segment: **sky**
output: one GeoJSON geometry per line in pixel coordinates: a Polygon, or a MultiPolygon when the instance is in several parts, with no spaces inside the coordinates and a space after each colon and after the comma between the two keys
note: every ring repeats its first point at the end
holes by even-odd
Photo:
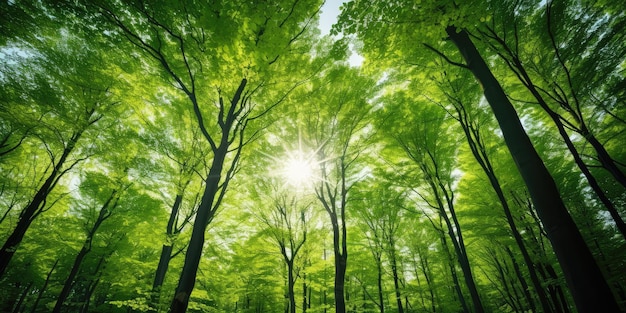
{"type": "MultiPolygon", "coordinates": [[[[324,4],[321,9],[320,20],[318,28],[320,29],[323,36],[329,34],[331,26],[337,21],[337,18],[340,13],[340,6],[347,0],[326,0],[324,4]]],[[[363,61],[363,57],[353,51],[348,61],[351,66],[356,67],[360,67],[363,61]]]]}
{"type": "Polygon", "coordinates": [[[342,3],[347,2],[344,0],[326,0],[321,10],[319,27],[323,35],[328,35],[330,31],[331,26],[335,23],[340,12],[339,8],[342,3]]]}

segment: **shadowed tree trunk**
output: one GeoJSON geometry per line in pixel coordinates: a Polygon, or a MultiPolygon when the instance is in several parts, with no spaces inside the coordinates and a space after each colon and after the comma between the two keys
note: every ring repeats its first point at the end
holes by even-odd
{"type": "Polygon", "coordinates": [[[56,313],[60,313],[63,305],[69,295],[81,265],[86,255],[91,251],[93,238],[101,224],[112,215],[112,211],[117,205],[117,191],[114,190],[100,209],[98,216],[91,229],[88,231],[86,240],[76,257],[70,272],[58,297],[52,312],[56,313]]]}
{"type": "MultiPolygon", "coordinates": [[[[461,126],[465,134],[466,139],[473,155],[487,176],[492,187],[496,194],[505,214],[508,225],[526,264],[532,282],[541,304],[543,312],[552,312],[551,308],[544,289],[541,284],[533,266],[533,262],[527,250],[521,235],[518,230],[509,206],[494,169],[492,165],[482,138],[480,127],[472,118],[466,109],[464,104],[457,95],[447,94],[457,114],[452,117],[457,120],[461,126]]],[[[529,304],[532,311],[535,311],[534,301],[530,299],[529,304]]]]}
{"type": "MultiPolygon", "coordinates": [[[[64,169],[65,163],[85,130],[85,127],[74,133],[66,145],[59,159],[54,166],[52,171],[43,184],[34,196],[32,200],[21,212],[16,226],[0,250],[0,278],[4,275],[10,261],[23,239],[28,229],[37,216],[44,212],[48,197],[62,176],[78,162],[74,162],[68,168],[64,169]]],[[[88,121],[95,111],[94,109],[87,117],[88,121]]],[[[98,120],[91,122],[90,120],[89,126],[98,120]]]]}
{"type": "Polygon", "coordinates": [[[611,291],[577,227],[565,207],[558,191],[556,184],[534,148],[521,124],[518,116],[502,88],[489,69],[469,37],[466,31],[462,30],[458,32],[454,26],[446,29],[449,37],[459,50],[466,62],[467,68],[471,71],[482,86],[484,94],[498,121],[506,143],[519,171],[527,186],[532,199],[561,265],[567,282],[574,297],[579,312],[597,312],[597,308],[603,307],[608,312],[618,312],[619,308],[613,296],[611,291]]]}
{"type": "MultiPolygon", "coordinates": [[[[488,28],[488,32],[482,32],[484,36],[498,43],[500,47],[505,50],[500,55],[522,83],[531,93],[537,101],[541,107],[548,115],[554,123],[572,156],[576,164],[587,180],[589,185],[609,212],[622,236],[626,239],[626,225],[615,206],[606,194],[583,160],[580,154],[573,143],[565,128],[565,122],[572,129],[578,129],[573,125],[566,121],[563,117],[553,110],[550,107],[531,78],[518,55],[492,28],[488,28]]],[[[611,165],[605,167],[613,173],[615,168],[619,172],[620,171],[609,156],[611,165]]],[[[598,155],[608,156],[602,145],[601,150],[605,151],[604,153],[598,152],[598,155]]],[[[590,142],[597,142],[596,138],[589,138],[590,142]]],[[[496,45],[490,44],[493,48],[497,49],[496,45]]],[[[613,176],[618,179],[619,173],[613,176]]]]}
{"type": "Polygon", "coordinates": [[[57,265],[59,261],[59,259],[57,259],[47,274],[46,278],[43,285],[39,291],[37,295],[37,297],[34,302],[31,309],[31,313],[35,313],[37,311],[37,307],[43,295],[46,290],[53,272],[57,265]]]}
{"type": "Polygon", "coordinates": [[[186,311],[191,293],[194,287],[204,243],[206,228],[215,215],[220,201],[223,196],[241,152],[243,130],[246,126],[242,124],[235,127],[235,123],[246,123],[236,121],[249,99],[244,93],[247,81],[244,77],[230,102],[230,107],[224,112],[223,100],[220,96],[221,111],[219,124],[221,129],[221,138],[217,145],[213,141],[205,128],[194,93],[187,93],[194,106],[199,125],[206,139],[212,144],[214,155],[206,181],[205,189],[197,212],[188,248],[186,252],[184,264],[170,309],[170,313],[181,313],[186,311]],[[238,128],[240,139],[239,145],[235,150],[235,156],[227,172],[224,182],[220,184],[227,155],[232,141],[231,132],[233,128],[238,128]],[[235,109],[238,105],[242,109],[235,109]]]}

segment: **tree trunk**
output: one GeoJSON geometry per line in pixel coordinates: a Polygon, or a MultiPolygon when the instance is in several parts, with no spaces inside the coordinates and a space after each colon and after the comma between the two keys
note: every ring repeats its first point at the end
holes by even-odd
{"type": "MultiPolygon", "coordinates": [[[[582,159],[567,132],[559,114],[552,110],[536,87],[519,58],[506,44],[501,38],[495,36],[495,38],[509,54],[511,61],[507,63],[512,70],[519,72],[518,78],[536,99],[541,107],[548,115],[554,123],[578,167],[584,175],[592,189],[609,212],[622,236],[626,239],[626,224],[613,204],[604,192],[598,182],[582,159]]],[[[617,167],[608,153],[592,134],[591,135],[585,127],[581,129],[581,134],[593,145],[596,150],[603,167],[613,174],[614,177],[619,183],[620,179],[620,173],[623,180],[623,174],[617,167]]]]}
{"type": "MultiPolygon", "coordinates": [[[[334,292],[335,300],[335,307],[336,313],[345,313],[346,311],[345,295],[344,291],[345,287],[345,277],[347,266],[347,260],[346,256],[340,253],[340,246],[338,231],[339,233],[339,228],[334,226],[333,228],[336,233],[334,243],[335,247],[334,251],[335,274],[334,292]]],[[[334,222],[336,224],[336,217],[334,222]]]]}
{"type": "Polygon", "coordinates": [[[390,258],[392,273],[394,284],[394,288],[397,305],[398,309],[398,313],[404,313],[404,309],[402,303],[401,292],[400,294],[399,277],[397,267],[397,263],[394,238],[389,235],[389,248],[390,258]]]}
{"type": "MultiPolygon", "coordinates": [[[[169,265],[169,263],[172,257],[173,245],[168,243],[162,245],[162,250],[157,268],[155,273],[155,277],[153,283],[151,299],[153,305],[158,305],[162,285],[164,281],[169,265]]],[[[167,241],[175,232],[175,223],[178,216],[179,209],[182,202],[182,194],[175,195],[175,200],[171,210],[166,230],[167,241]]]]}
{"type": "Polygon", "coordinates": [[[54,308],[53,309],[53,313],[60,313],[65,300],[69,295],[81,265],[86,255],[91,251],[93,238],[102,223],[111,216],[113,210],[117,205],[116,190],[113,190],[108,198],[99,210],[99,214],[92,227],[87,233],[87,237],[81,249],[74,260],[73,266],[58,297],[54,308]]]}
{"type": "MultiPolygon", "coordinates": [[[[203,247],[205,239],[205,230],[214,214],[213,207],[213,202],[217,193],[222,170],[228,149],[227,144],[222,144],[216,152],[208,176],[204,193],[196,215],[191,237],[185,256],[185,260],[177,288],[170,309],[170,313],[182,313],[186,311],[191,293],[194,287],[203,247]]],[[[228,134],[223,134],[224,138],[227,138],[228,134]]]]}
{"type": "Polygon", "coordinates": [[[306,313],[308,304],[307,298],[308,298],[307,294],[308,296],[307,278],[306,271],[307,270],[303,269],[302,284],[302,298],[303,296],[302,305],[302,312],[305,313],[306,313]]]}
{"type": "MultiPolygon", "coordinates": [[[[457,112],[457,119],[465,133],[468,144],[473,155],[487,176],[493,189],[497,196],[505,214],[508,225],[515,240],[519,248],[530,275],[531,281],[538,296],[542,307],[543,312],[548,313],[552,311],[544,289],[541,284],[533,266],[534,263],[530,257],[520,233],[519,233],[509,206],[494,170],[481,139],[480,129],[473,127],[463,103],[457,100],[458,104],[455,108],[457,112]]],[[[533,311],[535,311],[533,299],[529,303],[533,311]]]]}
{"type": "MultiPolygon", "coordinates": [[[[426,179],[430,185],[439,208],[439,214],[445,222],[448,236],[451,240],[459,264],[463,273],[464,280],[468,288],[474,309],[476,313],[483,313],[484,309],[477,289],[469,261],[466,254],[460,225],[457,220],[452,199],[446,190],[437,173],[433,176],[427,169],[427,164],[422,164],[423,171],[426,175],[426,179]],[[453,220],[451,220],[444,208],[444,202],[437,186],[439,186],[444,194],[445,200],[453,220]]],[[[456,275],[456,268],[453,273],[456,275]]],[[[466,301],[462,297],[461,301],[466,301]]]]}
{"type": "Polygon", "coordinates": [[[31,281],[22,292],[19,298],[19,299],[15,305],[12,312],[15,313],[22,311],[22,305],[25,299],[29,293],[34,283],[35,282],[31,281]]]}
{"type": "MultiPolygon", "coordinates": [[[[522,273],[519,265],[511,249],[507,246],[505,249],[511,260],[518,280],[520,282],[523,294],[530,308],[531,312],[536,312],[536,307],[532,295],[530,294],[528,285],[522,273]]],[[[547,311],[545,307],[543,312],[551,312],[552,310],[544,290],[540,283],[539,285],[534,288],[540,287],[543,292],[547,306],[547,311]]],[[[536,272],[530,263],[529,270],[533,271],[538,283],[539,281],[536,272]]]]}
{"type": "Polygon", "coordinates": [[[459,300],[462,309],[464,313],[469,313],[470,311],[467,305],[467,301],[466,301],[461,288],[457,273],[457,268],[456,270],[454,259],[452,255],[448,246],[445,234],[443,230],[440,230],[440,239],[442,243],[443,249],[446,254],[448,266],[453,280],[453,287],[459,300]]]}
{"type": "Polygon", "coordinates": [[[83,260],[90,250],[90,249],[85,246],[83,246],[77,255],[75,259],[72,267],[70,273],[65,281],[64,285],[61,292],[58,297],[55,305],[52,311],[54,313],[60,313],[65,300],[66,300],[69,295],[83,260]]]}
{"type": "Polygon", "coordinates": [[[379,257],[377,259],[377,279],[378,297],[380,313],[384,313],[385,311],[384,301],[383,286],[382,274],[383,274],[381,261],[379,257]]]}
{"type": "Polygon", "coordinates": [[[23,239],[29,227],[34,220],[43,210],[48,196],[60,178],[65,172],[61,170],[67,158],[75,147],[76,143],[81,137],[83,131],[75,132],[64,149],[62,154],[49,176],[38,190],[33,199],[23,210],[20,214],[17,225],[0,250],[0,279],[5,274],[9,263],[23,239]]]}
{"type": "Polygon", "coordinates": [[[54,263],[50,270],[47,274],[46,278],[42,287],[39,291],[36,298],[34,303],[33,304],[31,309],[31,313],[35,313],[37,309],[38,304],[42,297],[49,283],[51,276],[59,261],[59,259],[57,259],[54,263]]]}
{"type": "Polygon", "coordinates": [[[466,31],[457,32],[455,27],[447,27],[446,31],[453,42],[458,48],[466,62],[468,67],[483,87],[484,94],[494,113],[502,131],[506,143],[521,175],[524,180],[559,261],[580,313],[597,312],[597,308],[604,308],[608,312],[618,312],[619,308],[608,285],[604,279],[601,272],[561,199],[556,184],[534,148],[523,128],[518,116],[502,88],[489,69],[469,37],[466,31]]]}
{"type": "MultiPolygon", "coordinates": [[[[230,105],[231,105],[224,120],[224,112],[223,107],[220,113],[220,118],[218,122],[221,129],[221,139],[218,146],[214,150],[213,158],[206,182],[205,189],[198,208],[189,244],[185,256],[185,260],[176,291],[170,307],[170,313],[184,313],[188,306],[190,297],[194,287],[205,239],[205,234],[206,228],[213,218],[215,213],[214,201],[220,187],[220,180],[222,176],[222,171],[229,149],[230,142],[229,137],[238,113],[235,113],[235,108],[242,99],[243,92],[248,81],[244,78],[241,82],[232,99],[230,105]]],[[[197,111],[196,113],[201,131],[206,132],[201,115],[197,111]]],[[[199,111],[194,94],[188,94],[194,106],[194,110],[199,111]]],[[[220,98],[220,103],[224,102],[220,98]]],[[[242,128],[246,126],[240,125],[242,128]]],[[[224,184],[223,188],[227,188],[224,184]]]]}
{"type": "Polygon", "coordinates": [[[295,289],[294,266],[293,262],[294,263],[293,259],[287,261],[288,279],[288,287],[289,309],[289,313],[296,313],[295,289]]]}

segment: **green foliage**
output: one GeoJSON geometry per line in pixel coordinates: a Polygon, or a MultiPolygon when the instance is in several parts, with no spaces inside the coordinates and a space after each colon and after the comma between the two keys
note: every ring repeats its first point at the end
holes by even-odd
{"type": "Polygon", "coordinates": [[[539,300],[524,295],[523,281],[530,277],[520,252],[510,233],[498,198],[470,149],[456,119],[456,100],[464,104],[469,118],[481,131],[481,140],[508,201],[513,216],[546,290],[563,291],[564,300],[550,297],[549,301],[574,307],[558,263],[493,116],[470,72],[460,66],[461,55],[446,39],[446,27],[466,28],[519,111],[522,123],[558,185],[560,193],[613,290],[623,305],[625,244],[607,212],[575,165],[555,127],[522,81],[513,61],[517,56],[541,94],[565,122],[572,141],[619,212],[625,214],[625,189],[601,165],[585,134],[593,134],[624,172],[626,52],[623,9],[611,1],[346,1],[331,36],[321,38],[315,27],[322,1],[114,1],[0,3],[0,236],[4,241],[11,235],[25,208],[58,164],[61,170],[0,282],[0,311],[50,312],[77,255],[91,234],[90,249],[76,276],[65,309],[80,312],[166,312],[174,296],[191,232],[223,130],[229,146],[212,208],[216,211],[204,233],[203,252],[187,312],[284,312],[288,307],[288,262],[293,262],[295,312],[334,311],[335,248],[332,229],[345,221],[345,234],[337,234],[347,245],[346,309],[355,312],[397,311],[396,290],[401,296],[405,311],[458,312],[464,308],[454,284],[472,306],[452,237],[463,233],[465,251],[487,311],[523,311],[539,300]],[[312,164],[313,178],[297,187],[286,182],[283,174],[287,156],[301,152],[312,164]],[[173,246],[168,271],[159,290],[152,289],[162,246],[173,246]],[[367,59],[361,69],[347,66],[350,45],[367,59]],[[108,198],[115,199],[106,219],[91,233],[108,198]],[[229,103],[243,78],[247,79],[243,102],[229,103]],[[229,130],[222,123],[230,107],[241,110],[229,130]],[[453,207],[459,222],[449,230],[445,223],[453,207]],[[177,195],[182,196],[178,214],[170,218],[177,195]],[[71,147],[65,163],[60,164],[63,153],[71,147]]]}

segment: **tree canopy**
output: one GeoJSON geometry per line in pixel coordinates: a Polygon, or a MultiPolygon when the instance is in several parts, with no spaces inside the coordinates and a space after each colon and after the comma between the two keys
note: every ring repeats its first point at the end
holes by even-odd
{"type": "Polygon", "coordinates": [[[532,1],[341,1],[341,11],[329,35],[320,32],[321,13],[329,9],[330,0],[230,1],[18,1],[0,3],[0,310],[4,312],[489,312],[626,312],[626,122],[626,13],[612,1],[564,0],[532,1]],[[349,56],[356,53],[364,58],[363,65],[350,64],[349,56]]]}

